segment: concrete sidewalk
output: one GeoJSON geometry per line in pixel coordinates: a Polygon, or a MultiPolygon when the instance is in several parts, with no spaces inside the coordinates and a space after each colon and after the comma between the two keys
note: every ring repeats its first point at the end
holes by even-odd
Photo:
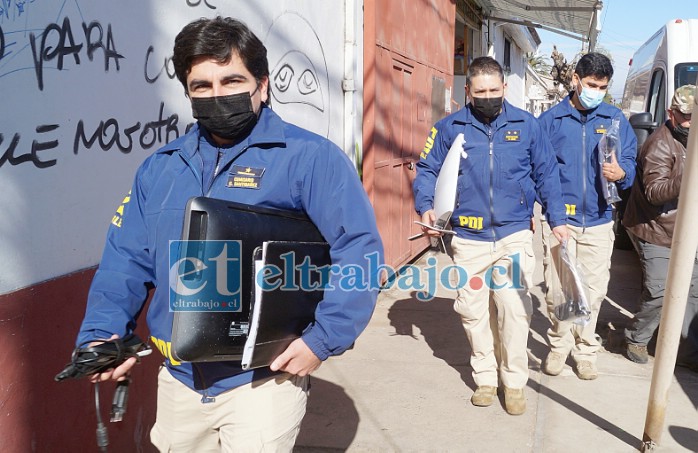
{"type": "MultiPolygon", "coordinates": [[[[622,330],[631,318],[639,294],[640,274],[637,258],[633,251],[614,250],[609,300],[603,304],[597,329],[606,344],[598,359],[599,377],[596,381],[581,381],[568,365],[560,376],[547,376],[539,370],[547,351],[545,332],[548,326],[543,297],[540,237],[536,235],[537,266],[532,294],[534,310],[528,342],[530,377],[526,390],[527,410],[523,416],[510,416],[504,411],[502,395],[499,403],[487,408],[474,407],[469,400],[475,388],[468,362],[470,351],[459,317],[452,308],[455,291],[440,289],[433,300],[421,303],[411,294],[394,288],[380,294],[374,317],[354,348],[340,357],[330,359],[313,375],[310,401],[297,443],[296,452],[344,451],[358,452],[638,452],[644,427],[653,363],[642,365],[631,362],[621,355],[622,330]]],[[[678,367],[670,392],[665,427],[658,452],[698,451],[698,374],[678,367]]],[[[437,256],[441,267],[452,263],[447,256],[429,251],[415,263],[422,266],[428,256],[437,256]]]]}

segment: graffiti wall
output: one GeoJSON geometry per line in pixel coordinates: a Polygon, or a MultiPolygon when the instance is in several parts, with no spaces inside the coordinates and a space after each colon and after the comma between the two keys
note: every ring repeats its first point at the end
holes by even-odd
{"type": "Polygon", "coordinates": [[[124,194],[129,190],[137,166],[156,149],[184,133],[193,120],[182,87],[175,78],[171,59],[173,38],[187,22],[203,16],[230,15],[245,21],[267,46],[271,73],[272,107],[287,120],[326,136],[341,146],[344,116],[342,82],[345,69],[344,0],[277,0],[119,0],[0,0],[0,243],[0,295],[97,264],[107,227],[124,194]]]}

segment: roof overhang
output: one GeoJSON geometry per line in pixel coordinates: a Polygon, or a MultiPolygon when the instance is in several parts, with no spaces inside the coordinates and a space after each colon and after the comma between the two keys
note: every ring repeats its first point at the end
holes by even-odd
{"type": "Polygon", "coordinates": [[[511,24],[504,24],[502,28],[506,29],[507,31],[518,45],[524,52],[535,52],[535,51],[540,43],[540,39],[537,42],[530,30],[532,29],[511,24]]]}
{"type": "Polygon", "coordinates": [[[495,21],[512,23],[529,27],[543,29],[586,42],[587,42],[589,51],[594,51],[599,31],[599,18],[603,5],[602,0],[480,0],[484,7],[486,13],[484,18],[495,21]]]}

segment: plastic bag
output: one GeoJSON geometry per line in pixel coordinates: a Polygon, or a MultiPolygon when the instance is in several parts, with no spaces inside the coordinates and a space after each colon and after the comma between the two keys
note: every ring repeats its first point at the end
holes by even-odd
{"type": "Polygon", "coordinates": [[[604,163],[612,163],[613,155],[618,156],[617,152],[620,142],[620,119],[614,118],[610,127],[604,134],[600,140],[598,146],[599,173],[601,178],[602,189],[604,197],[608,205],[621,201],[615,182],[608,181],[603,175],[602,169],[604,163]]]}
{"type": "Polygon", "coordinates": [[[561,321],[570,321],[580,325],[586,325],[591,319],[591,310],[584,290],[585,286],[582,272],[576,262],[569,254],[566,242],[560,245],[559,260],[556,266],[560,283],[559,291],[556,291],[554,295],[554,314],[557,319],[561,321]]]}

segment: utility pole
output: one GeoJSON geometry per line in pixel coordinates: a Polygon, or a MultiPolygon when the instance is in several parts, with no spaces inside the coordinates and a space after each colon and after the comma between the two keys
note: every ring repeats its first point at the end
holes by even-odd
{"type": "MultiPolygon", "coordinates": [[[[664,426],[668,400],[668,394],[675,366],[680,337],[698,244],[698,237],[695,233],[695,221],[698,217],[698,124],[690,129],[687,145],[687,153],[680,191],[676,223],[672,240],[670,259],[655,358],[641,451],[650,453],[659,443],[664,426]]],[[[696,106],[697,96],[694,100],[693,112],[697,112],[696,106]]]]}

